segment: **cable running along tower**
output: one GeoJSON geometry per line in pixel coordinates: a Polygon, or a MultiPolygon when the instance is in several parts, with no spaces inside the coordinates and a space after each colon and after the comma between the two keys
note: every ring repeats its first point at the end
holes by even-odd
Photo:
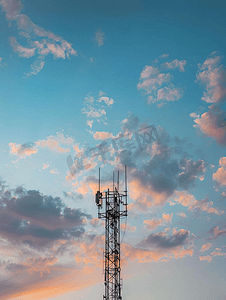
{"type": "Polygon", "coordinates": [[[98,219],[105,219],[105,240],[104,263],[104,276],[105,294],[103,297],[104,300],[122,300],[122,287],[120,275],[121,270],[120,261],[120,218],[127,217],[127,182],[126,165],[125,168],[125,188],[124,192],[119,192],[119,170],[118,173],[118,177],[117,186],[114,186],[114,172],[113,175],[113,191],[108,190],[104,192],[100,192],[100,167],[99,170],[99,189],[96,194],[96,204],[98,208],[98,219]]]}

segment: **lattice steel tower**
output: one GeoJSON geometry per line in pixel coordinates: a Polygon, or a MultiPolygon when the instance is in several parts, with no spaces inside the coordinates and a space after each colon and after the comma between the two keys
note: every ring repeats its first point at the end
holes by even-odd
{"type": "Polygon", "coordinates": [[[125,188],[124,192],[119,192],[119,171],[118,176],[117,187],[114,186],[114,172],[113,175],[113,191],[108,190],[104,192],[100,192],[100,168],[99,171],[99,189],[96,194],[96,204],[98,207],[98,219],[105,219],[105,240],[104,263],[104,276],[105,294],[103,297],[104,300],[122,300],[122,287],[120,275],[121,270],[120,261],[120,218],[127,216],[127,182],[126,165],[125,168],[125,188]]]}

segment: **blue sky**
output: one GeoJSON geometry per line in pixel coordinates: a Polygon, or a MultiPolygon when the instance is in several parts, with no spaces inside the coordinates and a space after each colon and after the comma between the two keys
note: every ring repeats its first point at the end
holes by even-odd
{"type": "Polygon", "coordinates": [[[128,169],[129,209],[124,238],[121,245],[122,257],[123,299],[137,300],[186,299],[226,299],[225,278],[226,239],[225,205],[226,197],[226,136],[225,5],[223,1],[113,1],[44,1],[0,0],[0,77],[1,94],[0,117],[1,122],[0,161],[1,170],[0,211],[0,279],[1,299],[12,300],[46,299],[65,300],[73,298],[84,300],[101,298],[104,292],[102,263],[104,240],[103,222],[98,221],[94,198],[97,187],[98,168],[101,167],[102,189],[112,187],[112,172],[119,170],[122,178],[125,163],[128,169]],[[143,146],[139,149],[138,137],[143,146]]]}

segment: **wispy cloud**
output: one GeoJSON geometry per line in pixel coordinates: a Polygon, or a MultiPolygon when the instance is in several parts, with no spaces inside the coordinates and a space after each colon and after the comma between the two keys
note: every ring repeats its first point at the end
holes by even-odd
{"type": "Polygon", "coordinates": [[[208,250],[214,245],[212,243],[208,243],[201,246],[203,247],[200,249],[200,252],[203,252],[208,250]]]}
{"type": "Polygon", "coordinates": [[[104,43],[104,39],[105,33],[101,31],[103,30],[99,29],[98,30],[95,34],[95,42],[99,45],[97,46],[102,46],[104,43]]]}
{"type": "Polygon", "coordinates": [[[41,71],[44,66],[44,62],[45,58],[48,54],[52,54],[55,59],[64,58],[70,58],[70,56],[78,56],[77,51],[72,48],[72,44],[69,43],[61,37],[56,35],[50,31],[45,30],[32,22],[28,16],[21,13],[22,8],[22,4],[20,0],[1,0],[0,5],[2,6],[2,10],[6,12],[6,17],[8,21],[15,21],[17,26],[18,32],[21,38],[26,39],[26,46],[18,43],[16,37],[10,37],[10,43],[13,50],[16,53],[20,56],[26,58],[34,57],[37,59],[31,64],[32,71],[25,73],[26,76],[37,75],[41,71]]]}
{"type": "Polygon", "coordinates": [[[114,100],[111,98],[106,96],[102,96],[106,93],[100,91],[97,99],[96,100],[93,96],[89,96],[85,97],[84,102],[84,106],[81,111],[81,113],[86,115],[89,120],[86,121],[86,123],[91,129],[95,120],[97,120],[97,122],[102,122],[106,124],[107,117],[106,116],[107,112],[106,111],[110,106],[114,104],[114,100]]]}
{"type": "Polygon", "coordinates": [[[168,62],[162,63],[161,67],[168,69],[174,69],[178,68],[181,72],[185,72],[185,68],[184,68],[186,65],[186,60],[180,60],[176,59],[170,62],[168,62]]]}

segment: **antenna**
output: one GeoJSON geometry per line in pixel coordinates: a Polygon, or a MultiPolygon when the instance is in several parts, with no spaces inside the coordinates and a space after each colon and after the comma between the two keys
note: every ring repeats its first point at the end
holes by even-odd
{"type": "Polygon", "coordinates": [[[127,178],[126,165],[125,166],[125,192],[127,192],[127,178]]]}
{"type": "Polygon", "coordinates": [[[99,192],[100,190],[100,166],[99,168],[99,192]]]}
{"type": "Polygon", "coordinates": [[[113,172],[113,192],[114,190],[114,170],[113,172]]]}
{"type": "Polygon", "coordinates": [[[99,170],[99,190],[96,195],[96,204],[98,208],[98,219],[105,219],[105,240],[104,263],[104,275],[105,295],[103,296],[103,300],[122,300],[122,286],[120,274],[121,274],[121,258],[120,244],[121,246],[120,237],[120,219],[127,216],[127,182],[126,165],[125,168],[125,191],[120,193],[119,190],[119,170],[118,175],[117,185],[118,191],[114,185],[114,171],[113,174],[113,191],[108,190],[104,192],[100,192],[100,167],[99,170]],[[103,202],[105,202],[103,206],[102,205],[103,202]]]}

